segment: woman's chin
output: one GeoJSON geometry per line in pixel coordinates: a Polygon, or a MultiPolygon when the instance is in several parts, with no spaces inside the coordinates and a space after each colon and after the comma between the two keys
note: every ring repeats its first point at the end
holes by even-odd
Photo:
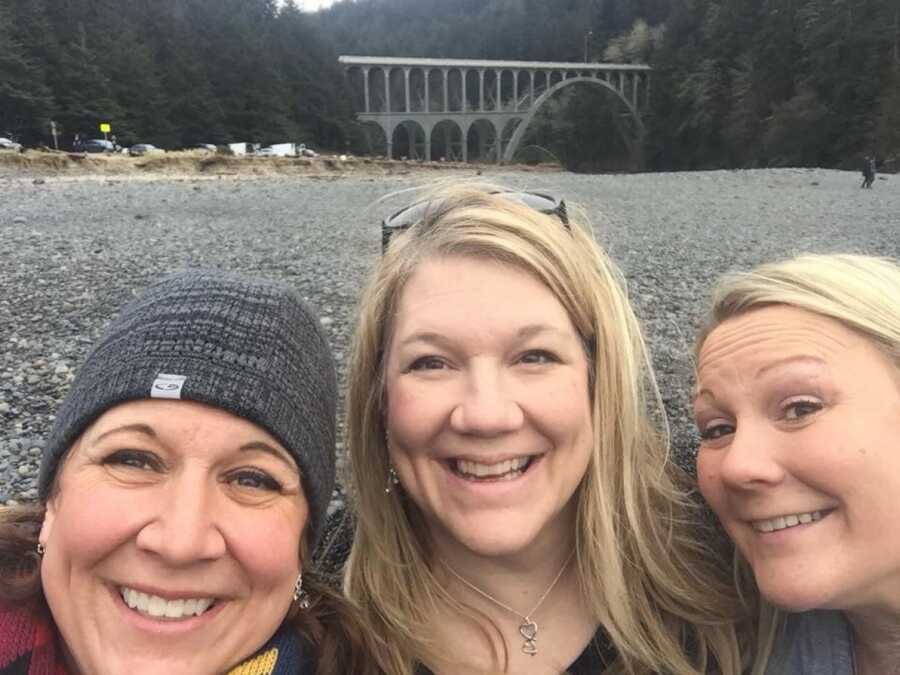
{"type": "Polygon", "coordinates": [[[228,672],[229,664],[217,662],[213,663],[210,654],[188,656],[171,654],[168,658],[150,654],[144,655],[126,652],[114,653],[107,651],[101,659],[102,663],[96,668],[86,671],[96,675],[120,675],[124,673],[128,675],[158,675],[162,673],[169,675],[195,675],[199,673],[209,673],[228,672]]]}
{"type": "Polygon", "coordinates": [[[518,524],[509,519],[495,519],[480,519],[458,524],[450,523],[444,529],[447,546],[439,546],[439,548],[462,548],[475,555],[487,558],[497,558],[523,555],[535,545],[540,535],[539,531],[533,531],[525,524],[518,524]]]}
{"type": "Polygon", "coordinates": [[[813,583],[784,585],[776,583],[764,583],[760,583],[760,592],[769,603],[781,610],[792,613],[804,612],[809,610],[830,608],[830,596],[825,593],[820,585],[813,583]]]}

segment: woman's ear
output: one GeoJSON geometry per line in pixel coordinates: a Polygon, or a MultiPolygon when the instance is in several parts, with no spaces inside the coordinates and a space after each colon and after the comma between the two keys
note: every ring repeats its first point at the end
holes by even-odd
{"type": "Polygon", "coordinates": [[[44,519],[40,529],[38,539],[39,543],[46,547],[51,535],[57,509],[57,495],[53,494],[48,500],[46,504],[44,519]]]}
{"type": "Polygon", "coordinates": [[[38,539],[40,543],[46,547],[47,543],[51,536],[53,525],[58,508],[58,504],[60,497],[60,483],[63,471],[68,460],[80,445],[83,435],[83,433],[72,445],[59,461],[56,470],[56,474],[51,484],[48,498],[45,505],[45,513],[43,522],[40,530],[38,539]]]}

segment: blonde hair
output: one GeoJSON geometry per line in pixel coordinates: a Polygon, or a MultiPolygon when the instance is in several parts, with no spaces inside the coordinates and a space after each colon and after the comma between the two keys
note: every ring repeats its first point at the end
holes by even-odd
{"type": "Polygon", "coordinates": [[[775,304],[794,306],[837,321],[869,338],[900,366],[900,264],[887,258],[848,254],[805,254],[786,261],[762,265],[749,272],[733,273],[722,278],[714,288],[710,315],[697,341],[696,354],[711,331],[724,321],[758,308],[775,304]]]}
{"type": "MultiPolygon", "coordinates": [[[[714,329],[724,322],[757,309],[774,305],[785,305],[805,310],[836,321],[868,338],[895,363],[900,374],[900,265],[891,259],[851,254],[806,254],[785,261],[761,265],[748,272],[731,273],[721,278],[712,291],[711,308],[707,320],[696,341],[695,354],[697,360],[704,343],[714,329]]],[[[763,673],[773,640],[784,625],[784,615],[763,600],[758,600],[758,638],[753,673],[763,673]]],[[[735,548],[734,553],[735,578],[739,593],[746,598],[759,598],[759,592],[749,565],[735,548]]]]}
{"type": "Polygon", "coordinates": [[[618,650],[618,660],[608,672],[695,674],[715,665],[721,673],[741,673],[740,652],[733,622],[741,610],[727,571],[720,574],[719,559],[705,542],[710,539],[685,488],[683,477],[668,456],[668,427],[639,324],[626,297],[623,276],[597,244],[589,228],[572,221],[567,228],[556,217],[537,212],[481,184],[444,187],[429,195],[431,202],[421,221],[396,237],[372,273],[362,299],[352,350],[346,411],[346,435],[350,457],[348,482],[358,524],[345,578],[348,595],[364,610],[373,632],[384,640],[394,674],[408,675],[418,662],[436,662],[448,657],[422,630],[439,608],[465,609],[444,590],[435,574],[427,527],[413,502],[384,494],[389,465],[384,423],[385,398],[384,363],[391,338],[392,318],[405,285],[422,261],[443,256],[479,257],[514,266],[541,281],[564,307],[584,343],[590,365],[591,401],[594,436],[592,458],[576,494],[576,560],[580,585],[596,616],[618,650]]]}

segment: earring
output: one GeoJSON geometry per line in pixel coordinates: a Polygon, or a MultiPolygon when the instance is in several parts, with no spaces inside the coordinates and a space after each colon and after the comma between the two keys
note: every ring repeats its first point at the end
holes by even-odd
{"type": "Polygon", "coordinates": [[[39,556],[43,557],[45,553],[45,547],[42,543],[38,542],[36,546],[36,550],[39,556]]]}
{"type": "Polygon", "coordinates": [[[310,599],[308,594],[303,590],[302,583],[303,577],[302,572],[300,572],[295,583],[293,594],[293,601],[298,603],[298,605],[301,610],[307,610],[310,606],[310,599]]]}
{"type": "Polygon", "coordinates": [[[389,469],[385,491],[385,494],[390,494],[393,490],[394,487],[400,484],[399,476],[398,475],[393,467],[390,467],[389,469]]]}

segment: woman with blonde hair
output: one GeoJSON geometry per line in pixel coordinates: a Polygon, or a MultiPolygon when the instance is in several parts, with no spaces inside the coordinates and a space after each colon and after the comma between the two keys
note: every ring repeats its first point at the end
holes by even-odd
{"type": "Polygon", "coordinates": [[[806,255],[724,277],[715,289],[709,323],[698,339],[697,389],[693,412],[702,439],[697,462],[699,486],[736,545],[739,565],[750,572],[744,595],[760,593],[770,604],[762,607],[762,625],[774,645],[767,672],[773,675],[883,675],[900,672],[900,380],[900,266],[895,261],[858,255],[806,255]]]}
{"type": "Polygon", "coordinates": [[[588,228],[570,219],[564,203],[548,196],[473,185],[442,188],[383,222],[383,254],[363,294],[352,354],[347,409],[347,437],[357,529],[346,575],[346,588],[388,650],[393,674],[544,673],[741,673],[740,648],[733,621],[742,611],[707,542],[709,537],[683,485],[687,484],[668,454],[665,416],[637,320],[626,298],[622,276],[597,244],[588,228]]]}

